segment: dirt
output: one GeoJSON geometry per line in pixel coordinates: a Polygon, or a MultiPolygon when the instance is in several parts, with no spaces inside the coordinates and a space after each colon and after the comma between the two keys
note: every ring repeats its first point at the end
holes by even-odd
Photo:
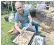
{"type": "Polygon", "coordinates": [[[51,45],[54,45],[54,29],[52,29],[52,27],[47,25],[43,22],[40,22],[38,19],[34,18],[34,20],[39,22],[40,24],[40,26],[38,28],[41,33],[46,36],[46,40],[50,42],[51,43],[53,44],[51,45]]]}
{"type": "MultiPolygon", "coordinates": [[[[42,30],[42,27],[39,27],[39,31],[41,31],[43,35],[47,36],[46,37],[46,40],[48,40],[54,44],[54,31],[52,31],[49,33],[42,30]]],[[[48,31],[49,31],[49,30],[48,29],[48,31]]]]}
{"type": "Polygon", "coordinates": [[[39,23],[43,25],[39,26],[39,30],[43,33],[42,34],[46,36],[46,40],[50,41],[51,44],[52,42],[52,45],[54,45],[54,30],[52,29],[51,28],[51,27],[44,24],[45,23],[39,23]]]}

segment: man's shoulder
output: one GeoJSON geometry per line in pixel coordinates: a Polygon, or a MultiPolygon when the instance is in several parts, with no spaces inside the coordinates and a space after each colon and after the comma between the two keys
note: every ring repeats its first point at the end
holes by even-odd
{"type": "Polygon", "coordinates": [[[18,12],[15,12],[15,15],[19,15],[18,12]]]}
{"type": "Polygon", "coordinates": [[[17,12],[14,13],[17,14],[17,12]]]}
{"type": "Polygon", "coordinates": [[[26,8],[22,8],[25,10],[26,10],[26,8]]]}
{"type": "Polygon", "coordinates": [[[29,13],[29,9],[25,8],[24,7],[24,12],[27,13],[29,13]]]}

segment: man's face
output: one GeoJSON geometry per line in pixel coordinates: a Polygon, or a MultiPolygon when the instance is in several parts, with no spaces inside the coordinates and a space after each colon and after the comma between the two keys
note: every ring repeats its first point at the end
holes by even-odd
{"type": "Polygon", "coordinates": [[[19,12],[23,10],[23,7],[21,6],[17,7],[16,6],[16,10],[19,12]]]}
{"type": "Polygon", "coordinates": [[[23,9],[23,5],[20,3],[19,3],[15,5],[16,10],[19,12],[21,12],[23,9]]]}

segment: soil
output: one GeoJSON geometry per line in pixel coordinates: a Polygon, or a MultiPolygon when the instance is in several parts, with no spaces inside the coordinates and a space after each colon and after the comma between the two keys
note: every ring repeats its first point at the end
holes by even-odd
{"type": "Polygon", "coordinates": [[[53,44],[51,45],[54,45],[54,29],[52,29],[52,27],[47,25],[43,22],[41,22],[37,19],[35,17],[34,20],[40,22],[40,25],[39,28],[38,28],[41,33],[46,36],[46,40],[50,42],[51,43],[53,44]]]}

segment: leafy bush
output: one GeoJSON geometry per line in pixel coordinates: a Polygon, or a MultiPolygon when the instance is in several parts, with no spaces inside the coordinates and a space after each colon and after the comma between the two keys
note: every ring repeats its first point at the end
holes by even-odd
{"type": "Polygon", "coordinates": [[[8,13],[8,11],[1,11],[1,15],[9,14],[8,13]]]}

